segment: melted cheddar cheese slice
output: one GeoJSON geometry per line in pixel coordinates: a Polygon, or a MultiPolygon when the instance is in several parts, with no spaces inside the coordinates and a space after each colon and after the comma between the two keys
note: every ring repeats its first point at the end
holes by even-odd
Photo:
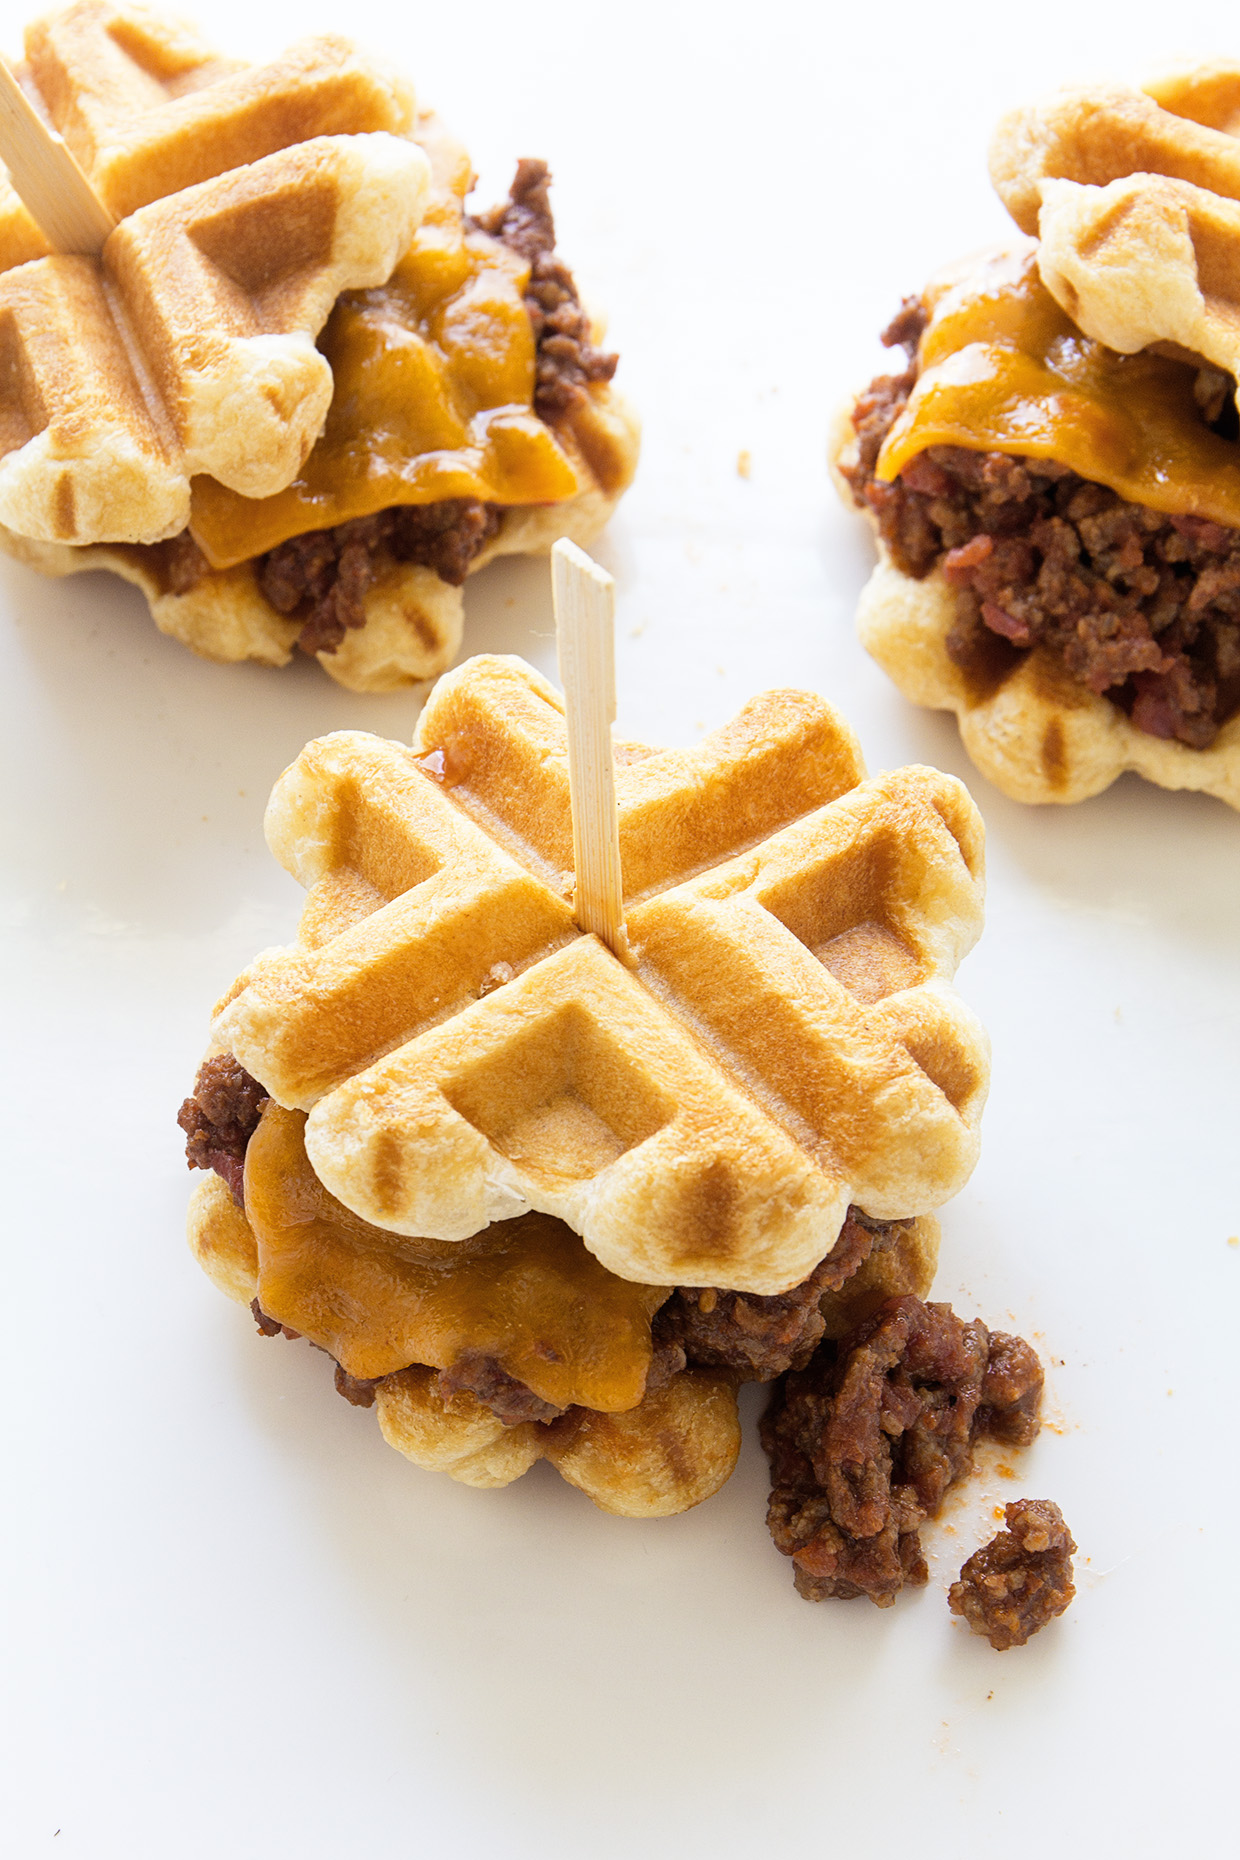
{"type": "Polygon", "coordinates": [[[572,463],[549,427],[534,413],[535,341],[524,299],[529,265],[498,240],[469,225],[463,205],[472,179],[464,152],[424,122],[419,137],[432,163],[432,198],[422,224],[387,285],[341,296],[318,342],[333,370],[334,392],[325,427],[295,482],[276,495],[258,500],[243,498],[206,477],[194,480],[190,531],[213,567],[225,568],[264,552],[291,537],[398,505],[468,497],[504,505],[556,503],[575,496],[579,484],[572,463]]]}
{"type": "Polygon", "coordinates": [[[877,463],[877,477],[891,482],[915,456],[931,446],[946,445],[1052,459],[1129,500],[1174,515],[1194,515],[1240,529],[1240,446],[1206,427],[1193,394],[1195,370],[1190,364],[1146,351],[1123,357],[1082,335],[1040,282],[1034,250],[996,257],[926,294],[932,314],[920,346],[920,376],[906,406],[886,438],[877,463]]]}
{"type": "Polygon", "coordinates": [[[371,1226],[332,1197],[315,1175],[304,1148],[305,1115],[269,1101],[245,1155],[245,1211],[258,1248],[258,1299],[265,1312],[327,1350],[353,1375],[370,1379],[416,1364],[445,1369],[465,1350],[481,1350],[549,1403],[618,1412],[641,1402],[652,1353],[650,1324],[669,1291],[623,1280],[606,1271],[565,1224],[539,1212],[496,1223],[461,1244],[407,1238],[371,1226]]]}

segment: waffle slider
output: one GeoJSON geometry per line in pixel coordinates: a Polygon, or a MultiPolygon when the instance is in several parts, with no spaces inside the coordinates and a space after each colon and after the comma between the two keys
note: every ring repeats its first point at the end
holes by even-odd
{"type": "Polygon", "coordinates": [[[1240,258],[1240,67],[1215,65],[1176,73],[1140,91],[1111,87],[1072,92],[1003,120],[991,151],[992,178],[1027,239],[944,273],[904,308],[883,339],[907,347],[908,369],[873,383],[835,435],[833,457],[843,493],[869,513],[879,537],[880,560],[857,617],[863,642],[913,702],[956,711],[970,757],[1007,794],[1026,801],[1074,802],[1101,791],[1128,768],[1165,787],[1204,790],[1240,807],[1240,432],[1235,404],[1240,258]]]}
{"type": "Polygon", "coordinates": [[[736,1459],[736,1383],[776,1377],[896,1295],[926,1292],[938,1253],[934,1211],[971,1173],[989,1072],[985,1037],[950,985],[980,927],[982,828],[960,783],[921,767],[867,780],[852,733],[823,701],[801,692],[766,693],[692,752],[619,746],[616,770],[628,961],[575,926],[564,708],[555,690],[518,659],[475,658],[437,684],[410,749],[355,732],[313,742],[278,782],[266,816],[270,846],[308,892],[297,943],[262,954],[217,1007],[207,1060],[182,1114],[192,1162],[210,1172],[192,1197],[190,1243],[211,1277],[270,1327],[307,1337],[336,1359],[342,1391],[375,1404],[386,1436],[418,1463],[476,1484],[503,1484],[543,1456],[606,1509],[635,1516],[680,1510],[716,1490],[736,1459]]]}
{"type": "Polygon", "coordinates": [[[340,38],[310,40],[259,69],[221,59],[193,33],[143,10],[86,0],[29,28],[23,81],[119,222],[99,261],[50,254],[37,227],[8,185],[0,187],[0,297],[11,358],[0,389],[0,546],[52,576],[108,567],[143,589],[158,625],[208,658],[285,664],[299,645],[354,690],[387,689],[438,673],[459,647],[464,576],[498,553],[545,549],[557,534],[594,535],[633,473],[636,427],[608,386],[615,361],[595,348],[570,275],[556,257],[543,163],[522,163],[511,201],[482,221],[464,211],[472,176],[467,155],[396,83],[340,38]]]}

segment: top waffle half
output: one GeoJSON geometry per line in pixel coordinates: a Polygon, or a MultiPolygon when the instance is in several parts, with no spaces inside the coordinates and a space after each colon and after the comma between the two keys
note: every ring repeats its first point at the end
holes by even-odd
{"type": "Polygon", "coordinates": [[[1215,63],[1177,70],[1137,90],[1115,84],[1066,90],[1045,103],[1013,112],[1000,123],[991,150],[991,177],[1021,229],[1040,236],[1039,269],[1048,288],[1079,329],[1124,355],[1155,344],[1240,374],[1240,65],[1215,63]]]}
{"type": "Polygon", "coordinates": [[[411,750],[356,732],[313,742],[275,787],[266,822],[272,850],[309,891],[299,945],[260,957],[218,1009],[212,1050],[230,1050],[281,1105],[307,1110],[306,1147],[317,1177],[354,1213],[388,1231],[456,1242],[529,1206],[565,1219],[611,1273],[650,1284],[698,1283],[773,1294],[800,1282],[832,1246],[851,1201],[880,1219],[926,1213],[959,1189],[972,1169],[988,1075],[985,1036],[949,985],[981,925],[982,825],[961,783],[924,767],[866,780],[853,735],[824,702],[804,692],[765,693],[693,751],[617,750],[617,786],[631,967],[574,926],[565,728],[559,695],[521,660],[478,657],[438,684],[411,750]]]}
{"type": "Polygon", "coordinates": [[[189,520],[191,476],[206,475],[248,498],[275,494],[295,478],[322,426],[332,394],[332,372],[314,342],[340,292],[384,283],[422,218],[430,176],[424,152],[406,139],[412,100],[341,38],[310,39],[265,68],[241,68],[217,57],[188,30],[134,8],[84,1],[27,29],[23,81],[119,221],[100,259],[54,256],[7,183],[0,192],[0,301],[0,523],[24,536],[54,542],[155,541],[179,532],[189,520]]]}

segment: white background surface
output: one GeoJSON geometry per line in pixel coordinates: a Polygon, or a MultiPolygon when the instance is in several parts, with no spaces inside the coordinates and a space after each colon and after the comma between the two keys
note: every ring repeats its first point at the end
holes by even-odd
{"type": "MultiPolygon", "coordinates": [[[[994,1038],[994,1084],[977,1176],[945,1214],[940,1296],[1032,1337],[1051,1364],[1047,1430],[1013,1483],[992,1477],[929,1538],[933,1583],[892,1608],[800,1602],[764,1528],[765,1470],[754,1436],[723,1494],[683,1519],[608,1520],[543,1466],[502,1493],[479,1493],[415,1470],[382,1444],[373,1417],[339,1401],[321,1355],[259,1336],[200,1276],[181,1240],[187,1181],[173,1115],[194,1074],[211,1000],[258,947],[292,935],[299,894],[264,850],[260,817],[270,782],[312,734],[352,725],[407,738],[418,701],[349,697],[306,661],[283,673],[205,665],[156,633],[137,594],[102,576],[56,585],[0,563],[0,742],[4,752],[6,1503],[8,1851],[146,1860],[384,1855],[650,1856],[911,1851],[924,1857],[1187,1854],[1235,1838],[1229,1769],[1236,1632],[1235,1332],[1240,1285],[1236,1170],[1240,819],[1221,804],[1124,781],[1084,807],[1036,812],[1005,801],[970,770],[950,720],[910,709],[854,643],[850,615],[869,560],[861,523],[832,502],[822,459],[827,412],[879,362],[873,334],[933,267],[1005,229],[985,176],[986,138],[999,109],[1077,75],[1136,73],[1174,52],[1240,51],[1223,5],[1093,7],[714,5],[400,7],[219,3],[204,21],[225,48],[260,56],[321,25],[351,31],[403,63],[469,142],[491,199],[521,153],[552,160],[563,250],[611,316],[625,386],[647,420],[642,475],[598,553],[618,576],[620,728],[650,741],[689,742],[767,684],[804,683],[842,705],[875,768],[928,759],[967,778],[989,829],[989,928],[960,981],[994,1038]],[[1081,1545],[1078,1604],[1025,1650],[997,1656],[949,1619],[942,1588],[1016,1491],[1058,1498],[1081,1545]]],[[[502,562],[468,586],[466,648],[518,650],[553,669],[546,566],[502,562]]]]}

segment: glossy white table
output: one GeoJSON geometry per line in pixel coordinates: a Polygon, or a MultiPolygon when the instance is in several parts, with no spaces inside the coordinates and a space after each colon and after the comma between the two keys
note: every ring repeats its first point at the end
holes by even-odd
{"type": "MultiPolygon", "coordinates": [[[[873,334],[933,266],[1004,231],[983,172],[996,110],[1072,74],[1116,68],[1107,19],[1058,0],[1005,28],[990,7],[575,5],[545,23],[489,0],[461,10],[222,4],[210,21],[222,45],[258,53],[327,23],[389,48],[470,140],[491,198],[521,153],[553,161],[564,250],[611,315],[626,387],[647,416],[642,476],[599,553],[618,577],[620,729],[639,738],[688,743],[766,684],[806,683],[845,709],[874,767],[927,759],[968,779],[989,826],[989,928],[960,981],[994,1037],[994,1082],[977,1176],[945,1214],[940,1295],[1034,1339],[1049,1362],[1049,1428],[1009,1482],[992,1473],[928,1535],[933,1582],[892,1609],[801,1602],[764,1529],[765,1469],[752,1426],[739,1472],[716,1500],[676,1521],[607,1519],[543,1466],[505,1492],[479,1493],[409,1467],[335,1393],[322,1356],[261,1337],[198,1273],[181,1239],[187,1180],[173,1116],[193,1076],[212,999],[259,947],[291,935],[299,893],[264,850],[260,819],[269,784],[310,735],[346,726],[408,736],[418,701],[349,697],[306,662],[284,674],[203,664],[156,634],[137,595],[104,577],[57,585],[0,565],[7,1070],[4,1118],[10,1532],[5,1537],[12,1853],[110,1860],[350,1860],[362,1855],[667,1857],[915,1851],[926,1860],[981,1856],[1189,1854],[1232,1827],[1227,1721],[1235,1660],[1233,1420],[1240,1219],[1236,1164],[1240,818],[1212,800],[1163,794],[1132,779],[1074,811],[1027,811],[974,778],[950,720],[910,709],[854,643],[850,614],[869,561],[861,524],[832,502],[822,458],[828,410],[880,362],[873,334]],[[1028,1648],[998,1657],[949,1618],[942,1589],[1015,1491],[1058,1498],[1082,1547],[1078,1604],[1028,1648]]],[[[543,564],[501,563],[468,587],[467,648],[521,651],[553,670],[548,574],[543,564]]],[[[1222,5],[1126,8],[1125,63],[1228,43],[1222,5]]]]}

